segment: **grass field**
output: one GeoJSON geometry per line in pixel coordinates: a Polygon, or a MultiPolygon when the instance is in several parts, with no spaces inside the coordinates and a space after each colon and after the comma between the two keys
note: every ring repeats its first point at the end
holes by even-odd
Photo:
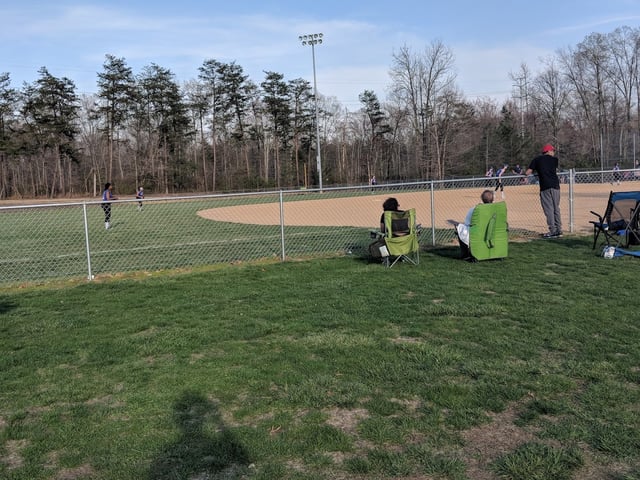
{"type": "Polygon", "coordinates": [[[68,479],[435,479],[640,479],[640,355],[639,298],[635,289],[639,261],[629,256],[606,261],[591,250],[589,238],[567,237],[561,240],[512,244],[508,260],[470,264],[456,260],[456,248],[439,248],[423,254],[419,267],[402,264],[389,270],[354,257],[225,267],[188,273],[169,272],[44,287],[4,290],[0,295],[0,478],[11,480],[68,479]]]}

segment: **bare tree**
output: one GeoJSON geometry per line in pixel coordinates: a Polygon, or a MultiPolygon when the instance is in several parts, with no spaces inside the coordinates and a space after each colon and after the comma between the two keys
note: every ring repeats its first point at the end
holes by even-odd
{"type": "Polygon", "coordinates": [[[415,54],[405,45],[398,53],[394,54],[391,72],[392,82],[392,98],[407,105],[412,117],[411,123],[415,131],[421,159],[421,168],[424,176],[428,178],[438,177],[443,174],[440,166],[445,160],[437,156],[443,151],[436,148],[431,149],[429,139],[436,137],[437,132],[429,132],[434,126],[439,102],[447,99],[451,90],[454,86],[455,76],[453,69],[454,65],[454,58],[451,49],[439,41],[433,41],[420,56],[415,54]]]}
{"type": "Polygon", "coordinates": [[[636,98],[637,98],[639,59],[640,61],[640,30],[627,27],[621,27],[608,35],[609,47],[611,54],[609,66],[609,77],[622,99],[623,107],[623,116],[619,137],[619,153],[623,160],[627,159],[629,150],[632,146],[629,141],[635,125],[635,132],[638,130],[638,118],[633,119],[633,113],[634,89],[636,89],[636,98]]]}
{"type": "Polygon", "coordinates": [[[608,126],[607,119],[606,99],[607,91],[606,83],[608,56],[604,35],[592,34],[574,49],[568,48],[560,53],[560,62],[578,100],[579,109],[575,112],[579,117],[575,121],[583,121],[589,139],[590,157],[594,159],[600,159],[600,165],[604,165],[604,145],[606,134],[605,130],[608,126]]]}
{"type": "Polygon", "coordinates": [[[537,111],[541,112],[544,118],[550,127],[550,138],[554,143],[558,142],[562,117],[568,103],[569,97],[569,91],[566,79],[558,68],[554,59],[547,60],[547,68],[535,78],[533,82],[532,95],[533,102],[537,111]]]}
{"type": "Polygon", "coordinates": [[[518,102],[519,107],[520,127],[520,141],[519,152],[523,152],[525,148],[526,136],[527,129],[525,125],[525,119],[528,117],[529,109],[531,82],[531,73],[527,63],[522,63],[518,72],[511,72],[509,75],[510,79],[514,82],[514,87],[517,91],[514,95],[518,102]]]}

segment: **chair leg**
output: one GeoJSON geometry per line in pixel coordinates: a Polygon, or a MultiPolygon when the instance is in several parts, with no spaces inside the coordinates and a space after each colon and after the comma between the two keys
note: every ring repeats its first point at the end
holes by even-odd
{"type": "Polygon", "coordinates": [[[400,255],[392,258],[390,257],[384,257],[384,263],[386,267],[390,268],[402,261],[405,261],[414,265],[419,265],[419,253],[417,253],[415,258],[409,255],[400,255]]]}

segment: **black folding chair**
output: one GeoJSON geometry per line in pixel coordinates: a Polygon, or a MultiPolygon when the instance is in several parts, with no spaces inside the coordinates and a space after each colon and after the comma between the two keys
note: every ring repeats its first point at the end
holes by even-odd
{"type": "Polygon", "coordinates": [[[599,236],[602,234],[607,245],[620,246],[628,247],[630,245],[640,244],[640,233],[638,230],[638,216],[640,212],[640,191],[624,192],[615,192],[611,191],[604,214],[600,215],[592,210],[591,213],[599,218],[597,221],[589,221],[593,226],[593,231],[594,239],[592,248],[595,249],[599,236]]]}

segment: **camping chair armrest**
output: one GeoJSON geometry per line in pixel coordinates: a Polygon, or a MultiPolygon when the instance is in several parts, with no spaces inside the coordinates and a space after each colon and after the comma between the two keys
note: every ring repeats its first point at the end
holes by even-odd
{"type": "Polygon", "coordinates": [[[371,229],[370,228],[369,233],[371,238],[377,238],[384,237],[385,235],[384,233],[379,230],[371,229]]]}
{"type": "Polygon", "coordinates": [[[597,217],[598,217],[600,223],[602,223],[604,221],[603,217],[599,214],[593,211],[590,211],[590,213],[596,216],[597,217]]]}

